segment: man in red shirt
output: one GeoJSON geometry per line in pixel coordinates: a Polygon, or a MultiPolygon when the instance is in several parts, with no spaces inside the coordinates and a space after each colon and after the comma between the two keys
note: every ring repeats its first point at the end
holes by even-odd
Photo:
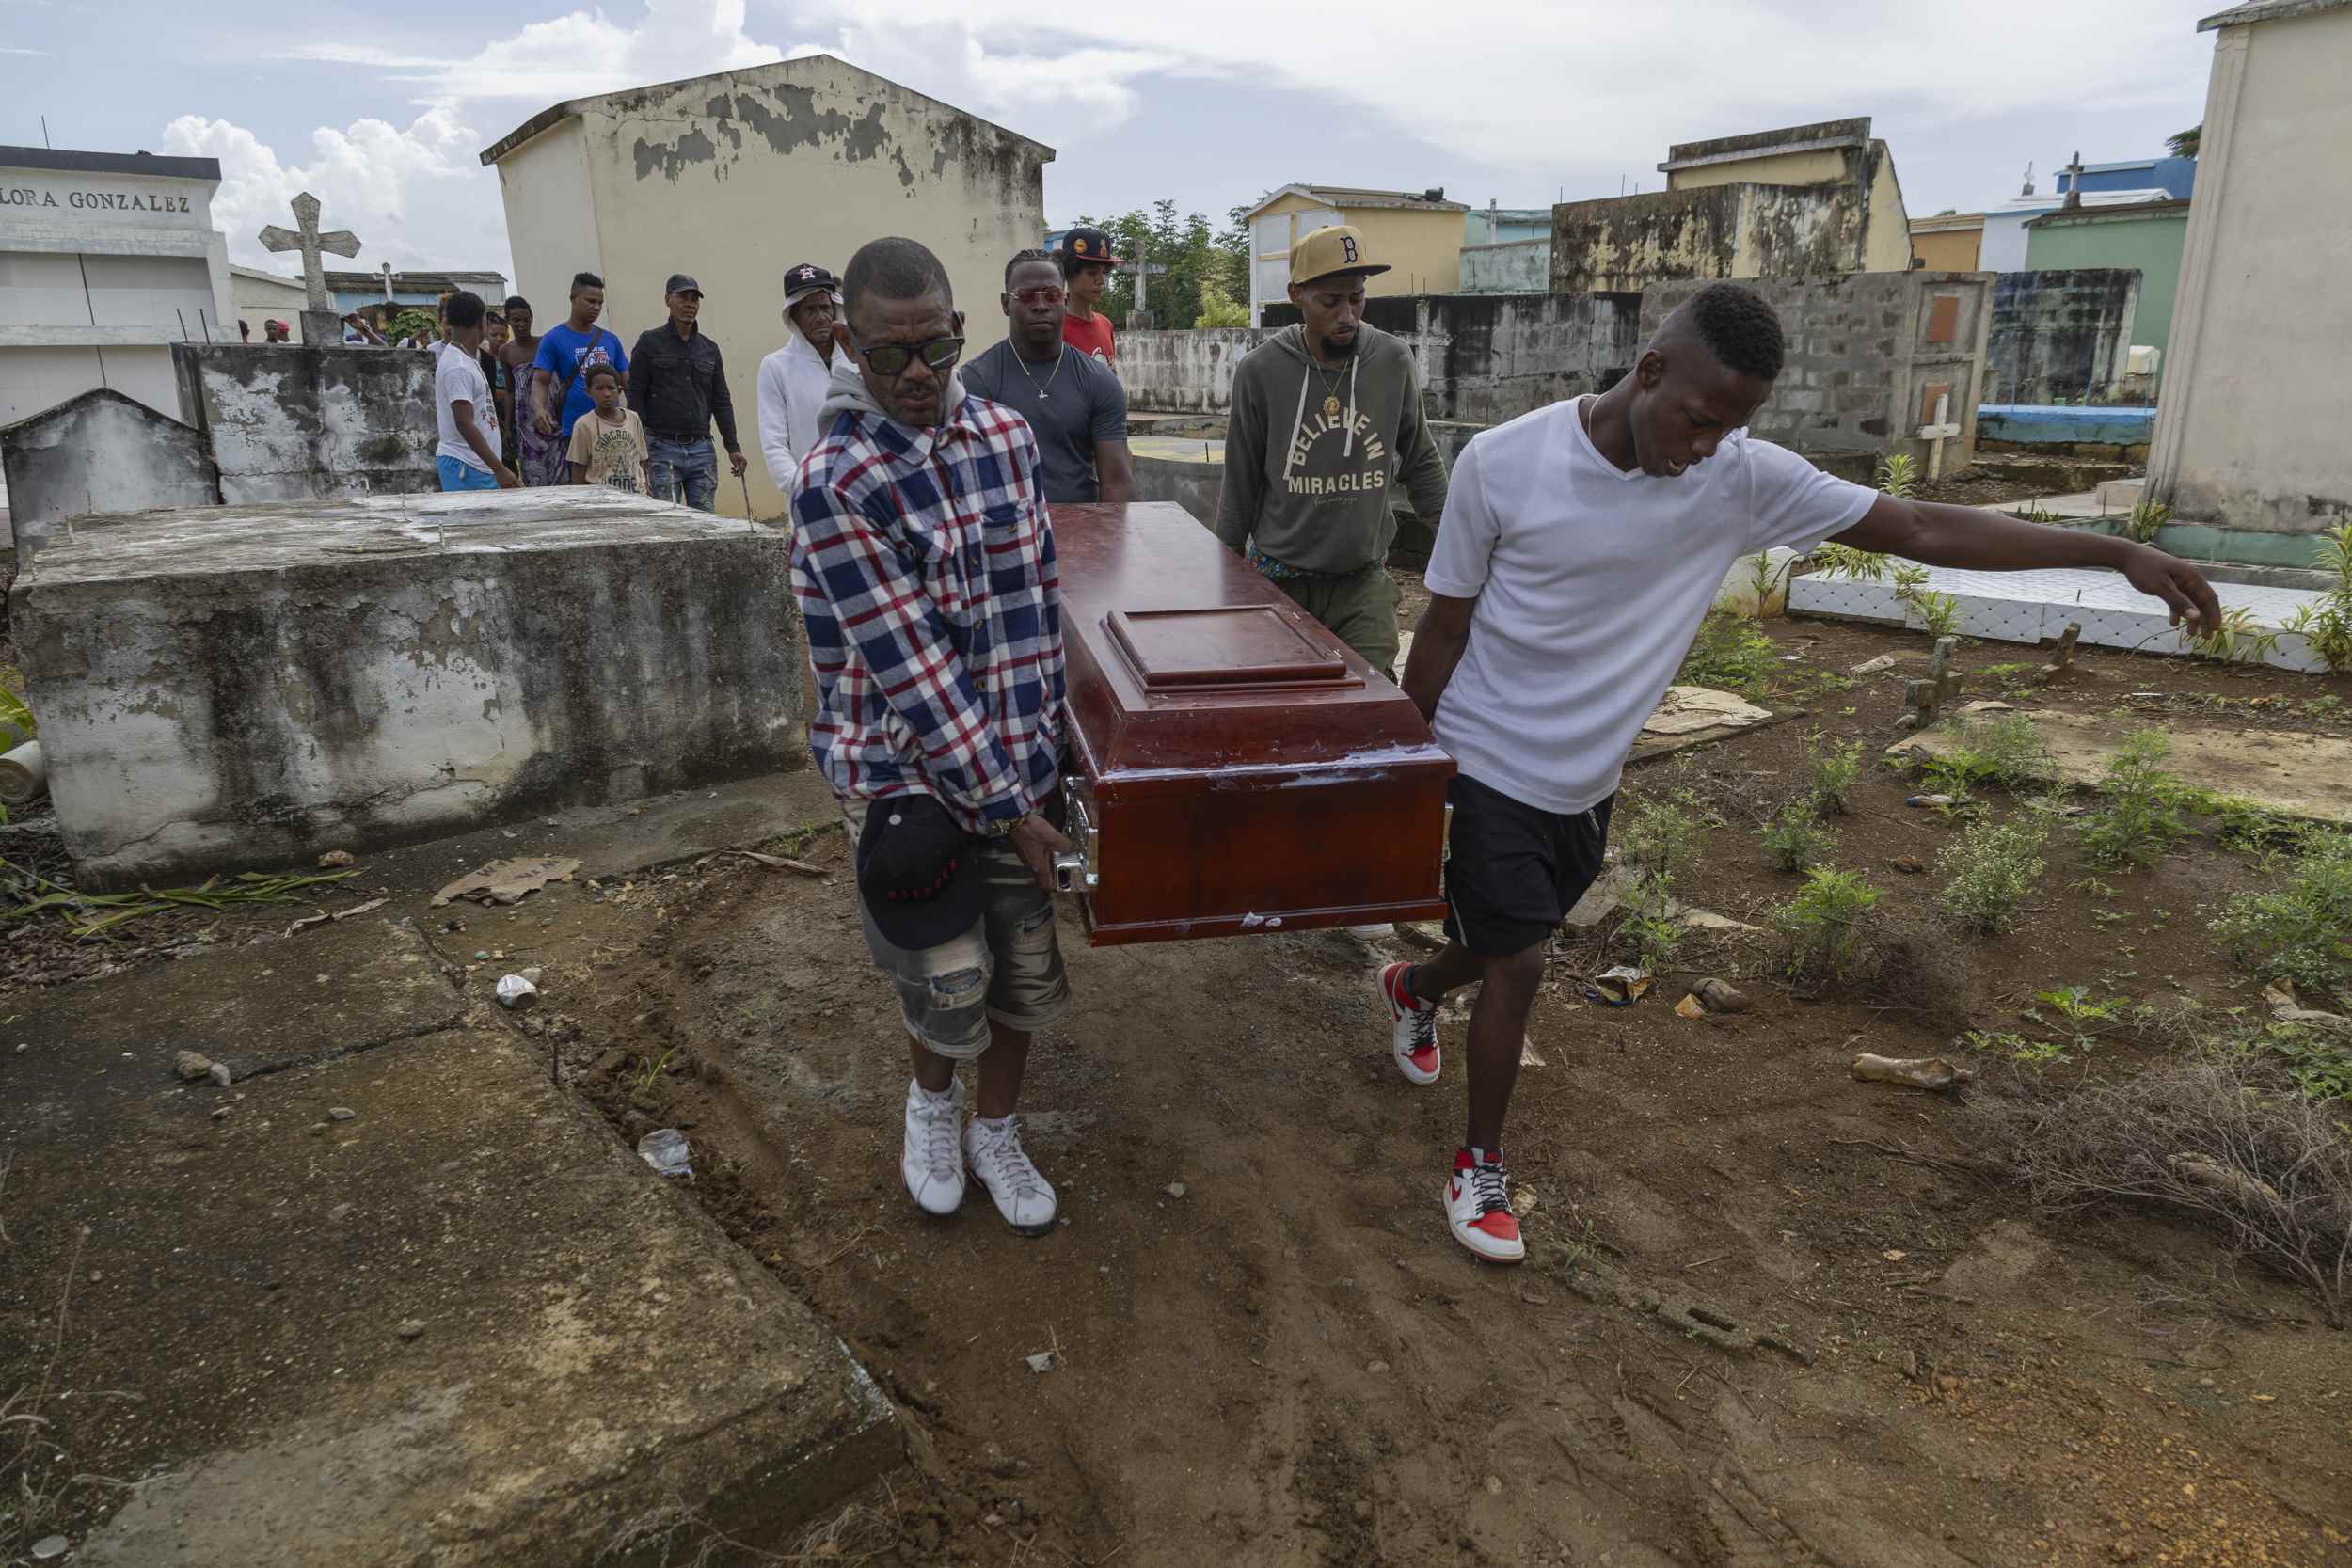
{"type": "Polygon", "coordinates": [[[1065,342],[1108,365],[1116,359],[1115,336],[1111,323],[1095,309],[1107,289],[1111,268],[1122,263],[1112,252],[1111,238],[1100,228],[1080,226],[1067,230],[1062,239],[1057,258],[1064,278],[1067,308],[1062,327],[1065,342]]]}

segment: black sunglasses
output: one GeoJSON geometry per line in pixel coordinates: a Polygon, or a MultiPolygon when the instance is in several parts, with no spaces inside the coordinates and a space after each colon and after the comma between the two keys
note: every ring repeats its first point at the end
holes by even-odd
{"type": "Polygon", "coordinates": [[[860,348],[858,352],[874,372],[893,378],[902,375],[915,356],[919,356],[927,366],[935,371],[946,371],[961,357],[965,340],[959,335],[931,340],[917,345],[883,344],[860,348]]]}

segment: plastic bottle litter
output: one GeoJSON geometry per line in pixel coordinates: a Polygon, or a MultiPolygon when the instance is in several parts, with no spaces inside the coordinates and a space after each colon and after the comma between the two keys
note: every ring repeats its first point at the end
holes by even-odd
{"type": "Polygon", "coordinates": [[[1905,804],[1910,807],[1948,807],[1963,803],[1963,798],[1939,793],[1914,795],[1906,798],[1905,804]]]}
{"type": "Polygon", "coordinates": [[[33,1544],[30,1556],[37,1561],[46,1561],[64,1556],[71,1544],[65,1536],[52,1534],[33,1544]]]}
{"type": "Polygon", "coordinates": [[[639,1156],[661,1176],[691,1178],[689,1145],[686,1136],[675,1130],[663,1128],[647,1133],[636,1145],[639,1156]]]}
{"type": "Polygon", "coordinates": [[[539,995],[538,988],[530,980],[519,974],[508,974],[498,980],[496,988],[497,999],[501,1006],[511,1010],[522,1010],[533,1006],[539,995]]]}

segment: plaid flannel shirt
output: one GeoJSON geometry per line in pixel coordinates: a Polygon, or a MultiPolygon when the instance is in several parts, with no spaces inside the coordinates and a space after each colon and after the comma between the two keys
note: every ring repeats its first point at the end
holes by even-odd
{"type": "Polygon", "coordinates": [[[808,734],[816,764],[840,797],[865,800],[924,791],[937,796],[970,831],[1020,818],[1047,800],[1057,780],[1065,676],[1057,573],[1035,436],[1013,410],[968,396],[938,430],[915,430],[861,410],[836,413],[803,462],[790,495],[792,581],[804,619],[818,702],[808,734]]]}

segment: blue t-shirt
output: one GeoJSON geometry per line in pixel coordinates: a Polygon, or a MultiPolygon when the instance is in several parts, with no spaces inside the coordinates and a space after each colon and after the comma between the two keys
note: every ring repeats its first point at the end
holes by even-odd
{"type": "Polygon", "coordinates": [[[583,335],[563,323],[543,333],[533,368],[548,372],[560,387],[568,382],[561,415],[561,437],[567,441],[575,422],[595,407],[586,388],[586,370],[598,363],[609,363],[626,378],[628,359],[617,336],[599,326],[583,335]]]}

